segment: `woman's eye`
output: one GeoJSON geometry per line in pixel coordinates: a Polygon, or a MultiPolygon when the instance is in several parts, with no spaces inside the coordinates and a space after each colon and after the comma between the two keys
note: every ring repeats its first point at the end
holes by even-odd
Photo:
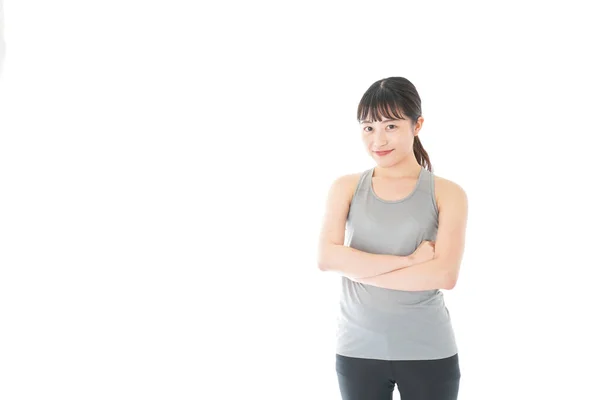
{"type": "MultiPolygon", "coordinates": [[[[364,128],[365,131],[370,132],[372,129],[372,127],[368,126],[364,128]]],[[[392,124],[391,124],[386,127],[396,127],[396,125],[392,124]]]]}

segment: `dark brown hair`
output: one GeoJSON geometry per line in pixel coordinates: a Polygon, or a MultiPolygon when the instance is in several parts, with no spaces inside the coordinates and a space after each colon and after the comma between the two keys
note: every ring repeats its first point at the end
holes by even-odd
{"type": "MultiPolygon", "coordinates": [[[[357,115],[358,122],[372,118],[377,121],[381,121],[384,117],[388,119],[406,119],[404,116],[411,120],[413,129],[418,118],[422,115],[421,104],[421,100],[416,88],[408,79],[401,77],[389,77],[377,81],[370,86],[361,99],[358,106],[357,115]]],[[[432,172],[432,166],[428,154],[423,147],[418,135],[414,137],[413,149],[416,159],[421,166],[432,172]]]]}

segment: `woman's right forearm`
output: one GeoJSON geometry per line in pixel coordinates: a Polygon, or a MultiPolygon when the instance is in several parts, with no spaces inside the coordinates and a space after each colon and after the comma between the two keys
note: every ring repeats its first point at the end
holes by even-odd
{"type": "Polygon", "coordinates": [[[348,246],[331,244],[325,246],[320,250],[319,259],[319,268],[324,271],[334,271],[350,278],[365,278],[379,275],[410,266],[414,264],[412,256],[401,256],[382,254],[376,254],[365,252],[348,246]]]}

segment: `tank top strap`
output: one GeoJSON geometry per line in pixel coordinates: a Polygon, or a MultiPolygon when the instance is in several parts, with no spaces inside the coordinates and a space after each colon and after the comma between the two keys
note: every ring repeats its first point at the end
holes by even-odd
{"type": "Polygon", "coordinates": [[[352,215],[354,206],[358,202],[362,203],[366,200],[366,196],[368,196],[371,182],[369,176],[371,169],[367,169],[362,172],[360,176],[352,197],[350,205],[350,215],[352,215]]]}
{"type": "Polygon", "coordinates": [[[422,166],[421,175],[419,180],[418,183],[417,191],[423,192],[429,194],[430,192],[432,180],[431,172],[422,166]]]}
{"type": "Polygon", "coordinates": [[[366,170],[364,170],[361,174],[357,187],[355,191],[355,196],[363,196],[367,194],[368,194],[370,188],[371,182],[371,177],[373,169],[374,168],[370,168],[366,170]]]}
{"type": "Polygon", "coordinates": [[[418,191],[420,195],[420,200],[425,204],[430,204],[436,216],[438,215],[437,203],[435,199],[434,182],[434,173],[423,167],[422,168],[422,176],[419,182],[418,191]]]}

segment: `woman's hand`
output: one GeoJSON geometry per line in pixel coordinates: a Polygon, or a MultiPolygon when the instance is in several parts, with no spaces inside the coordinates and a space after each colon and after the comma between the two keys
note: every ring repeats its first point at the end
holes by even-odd
{"type": "Polygon", "coordinates": [[[434,256],[435,250],[435,241],[428,241],[426,240],[421,243],[415,251],[410,255],[413,265],[431,260],[434,256]]]}

